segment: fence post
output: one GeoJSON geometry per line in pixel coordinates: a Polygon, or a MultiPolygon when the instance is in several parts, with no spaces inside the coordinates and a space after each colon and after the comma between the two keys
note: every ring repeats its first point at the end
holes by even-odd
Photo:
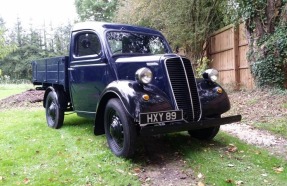
{"type": "Polygon", "coordinates": [[[240,88],[240,79],[239,62],[239,28],[235,26],[233,26],[233,53],[234,65],[233,63],[234,67],[234,72],[235,86],[235,90],[239,90],[240,88]]]}

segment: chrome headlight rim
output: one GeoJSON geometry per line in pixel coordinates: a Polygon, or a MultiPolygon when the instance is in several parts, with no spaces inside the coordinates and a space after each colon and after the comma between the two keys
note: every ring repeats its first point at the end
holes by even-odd
{"type": "Polygon", "coordinates": [[[205,70],[203,74],[202,73],[203,78],[209,80],[213,82],[216,82],[218,78],[218,71],[215,69],[211,69],[213,68],[205,70]]]}
{"type": "Polygon", "coordinates": [[[148,68],[147,67],[143,67],[143,68],[138,69],[135,74],[135,78],[138,83],[143,84],[148,84],[152,81],[153,77],[153,75],[152,71],[148,68]]]}

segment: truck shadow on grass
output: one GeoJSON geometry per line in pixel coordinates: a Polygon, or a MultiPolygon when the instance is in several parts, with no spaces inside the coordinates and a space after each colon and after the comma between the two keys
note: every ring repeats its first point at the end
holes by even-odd
{"type": "MultiPolygon", "coordinates": [[[[211,141],[207,142],[201,141],[191,138],[187,132],[183,132],[179,133],[176,133],[152,136],[144,137],[138,137],[137,142],[137,148],[134,157],[128,161],[133,165],[131,170],[138,178],[143,185],[197,185],[201,180],[196,176],[197,174],[189,164],[193,160],[191,155],[196,153],[197,157],[209,147],[221,149],[226,147],[228,145],[217,141],[211,141]]],[[[89,133],[93,137],[93,120],[68,115],[65,119],[65,123],[63,129],[67,128],[81,130],[85,133],[89,133]]],[[[108,147],[107,143],[99,149],[97,149],[106,151],[108,147]]]]}
{"type": "MultiPolygon", "coordinates": [[[[156,164],[160,164],[164,161],[172,161],[175,159],[181,158],[183,154],[183,151],[201,151],[207,147],[211,145],[214,147],[222,148],[227,146],[229,144],[222,143],[219,141],[201,141],[193,138],[186,132],[182,132],[178,133],[173,133],[160,135],[150,136],[143,137],[142,135],[137,138],[137,149],[134,156],[131,160],[135,163],[146,164],[144,163],[151,164],[149,163],[156,164]]],[[[64,123],[63,128],[73,128],[88,129],[87,131],[93,134],[94,126],[94,120],[85,118],[78,117],[73,114],[70,115],[68,114],[65,119],[64,123]]]]}
{"type": "Polygon", "coordinates": [[[183,132],[179,133],[176,133],[160,135],[145,137],[139,137],[138,145],[138,149],[134,161],[136,162],[140,162],[144,159],[149,163],[159,164],[163,161],[172,161],[175,159],[182,158],[185,152],[196,152],[203,151],[207,147],[214,146],[212,147],[221,148],[225,147],[229,144],[222,143],[219,141],[211,140],[213,141],[201,141],[193,138],[189,136],[187,132],[183,132]]]}
{"type": "Polygon", "coordinates": [[[68,113],[70,114],[66,114],[65,117],[63,128],[68,127],[72,127],[87,128],[91,128],[92,131],[94,124],[94,120],[92,119],[84,118],[76,116],[76,114],[72,113],[68,113]]]}
{"type": "Polygon", "coordinates": [[[192,154],[198,156],[208,148],[216,148],[221,149],[226,147],[227,145],[218,141],[201,141],[194,139],[189,136],[187,132],[180,132],[182,133],[177,133],[153,136],[145,137],[147,138],[141,137],[139,138],[138,149],[133,160],[134,164],[140,167],[138,172],[138,176],[140,180],[143,184],[152,185],[197,185],[201,180],[195,175],[197,175],[189,163],[193,161],[192,154]]]}

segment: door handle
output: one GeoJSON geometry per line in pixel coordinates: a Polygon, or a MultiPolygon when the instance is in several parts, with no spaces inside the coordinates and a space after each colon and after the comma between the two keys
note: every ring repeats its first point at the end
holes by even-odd
{"type": "Polygon", "coordinates": [[[71,71],[76,70],[73,68],[69,67],[68,70],[71,71]]]}

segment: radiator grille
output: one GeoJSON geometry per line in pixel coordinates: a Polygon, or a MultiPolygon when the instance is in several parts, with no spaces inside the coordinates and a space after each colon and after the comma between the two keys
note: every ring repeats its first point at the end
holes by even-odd
{"type": "Polygon", "coordinates": [[[186,58],[182,58],[184,66],[186,71],[187,77],[189,83],[190,91],[192,99],[193,106],[194,112],[194,120],[197,121],[200,119],[201,115],[201,107],[199,98],[197,88],[197,86],[191,62],[187,59],[186,58]]]}
{"type": "Polygon", "coordinates": [[[189,60],[184,58],[183,59],[179,58],[170,58],[172,59],[167,59],[165,62],[167,70],[167,73],[169,77],[172,90],[173,91],[173,95],[177,104],[178,109],[182,109],[183,111],[184,119],[190,122],[199,120],[201,115],[201,110],[200,101],[198,95],[196,83],[191,64],[189,60]]]}

